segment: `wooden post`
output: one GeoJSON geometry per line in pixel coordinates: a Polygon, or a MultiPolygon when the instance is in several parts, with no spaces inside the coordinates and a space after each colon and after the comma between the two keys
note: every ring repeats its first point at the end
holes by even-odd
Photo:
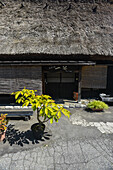
{"type": "Polygon", "coordinates": [[[82,67],[80,65],[79,69],[79,73],[78,84],[78,102],[80,102],[81,98],[81,73],[82,67]]]}
{"type": "Polygon", "coordinates": [[[45,94],[45,80],[43,66],[42,69],[42,93],[45,94]]]}

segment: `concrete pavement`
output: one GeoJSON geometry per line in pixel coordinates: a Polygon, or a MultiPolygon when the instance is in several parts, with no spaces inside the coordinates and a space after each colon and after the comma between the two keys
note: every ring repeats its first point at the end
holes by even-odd
{"type": "Polygon", "coordinates": [[[71,120],[72,124],[80,125],[86,127],[90,126],[95,127],[99,130],[100,130],[101,133],[109,134],[113,134],[113,117],[112,110],[113,112],[113,107],[110,107],[109,110],[105,110],[104,112],[92,112],[90,111],[88,112],[83,109],[79,109],[79,112],[78,109],[74,110],[76,109],[71,109],[72,114],[73,113],[71,117],[70,118],[70,122],[71,120]]]}
{"type": "Polygon", "coordinates": [[[112,106],[108,111],[101,113],[93,113],[87,112],[82,109],[71,109],[72,114],[69,121],[66,117],[62,116],[58,123],[51,124],[48,122],[46,126],[45,133],[41,140],[36,140],[34,139],[30,130],[30,126],[35,122],[36,122],[35,117],[35,113],[33,117],[30,121],[26,122],[22,120],[10,120],[9,124],[9,128],[7,132],[6,139],[5,143],[0,143],[0,170],[60,170],[113,170],[113,132],[109,133],[105,132],[103,133],[95,126],[89,126],[91,125],[86,126],[82,123],[80,125],[80,121],[83,122],[86,121],[88,125],[88,123],[94,122],[98,123],[102,122],[106,123],[109,122],[113,123],[113,110],[112,106]],[[78,120],[79,124],[74,123],[78,120]]]}

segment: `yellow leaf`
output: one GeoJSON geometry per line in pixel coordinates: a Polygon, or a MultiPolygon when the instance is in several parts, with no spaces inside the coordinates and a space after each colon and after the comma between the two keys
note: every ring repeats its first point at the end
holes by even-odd
{"type": "Polygon", "coordinates": [[[47,108],[51,111],[49,112],[53,112],[53,109],[50,107],[47,108]]]}
{"type": "Polygon", "coordinates": [[[70,112],[67,110],[63,108],[62,111],[63,114],[69,118],[70,116],[70,112]]]}
{"type": "Polygon", "coordinates": [[[39,107],[39,102],[37,102],[36,105],[36,107],[39,107]]]}
{"type": "Polygon", "coordinates": [[[16,100],[19,96],[20,94],[20,91],[19,91],[15,94],[15,98],[16,100]]]}
{"type": "Polygon", "coordinates": [[[40,113],[41,116],[43,114],[43,110],[41,108],[40,113]]]}
{"type": "Polygon", "coordinates": [[[60,119],[61,115],[61,112],[59,110],[58,112],[58,116],[60,119]]]}
{"type": "Polygon", "coordinates": [[[54,106],[53,108],[58,111],[60,109],[58,107],[54,106]]]}
{"type": "Polygon", "coordinates": [[[48,103],[46,103],[45,106],[46,108],[48,105],[48,103]]]}
{"type": "Polygon", "coordinates": [[[51,125],[53,122],[53,118],[51,118],[50,121],[51,125]]]}
{"type": "Polygon", "coordinates": [[[48,110],[49,109],[45,108],[45,114],[48,115],[48,110]]]}

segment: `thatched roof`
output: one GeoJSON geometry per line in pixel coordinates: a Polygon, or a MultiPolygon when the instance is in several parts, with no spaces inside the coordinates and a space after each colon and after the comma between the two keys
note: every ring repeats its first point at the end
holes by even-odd
{"type": "Polygon", "coordinates": [[[74,54],[82,54],[93,55],[97,54],[102,55],[108,55],[113,56],[113,4],[106,2],[100,3],[101,0],[98,0],[98,4],[92,0],[73,0],[69,1],[63,0],[49,0],[43,1],[39,0],[24,2],[19,1],[7,0],[6,2],[1,0],[0,7],[0,54],[21,54],[30,53],[59,54],[63,54],[67,55],[74,54]]]}

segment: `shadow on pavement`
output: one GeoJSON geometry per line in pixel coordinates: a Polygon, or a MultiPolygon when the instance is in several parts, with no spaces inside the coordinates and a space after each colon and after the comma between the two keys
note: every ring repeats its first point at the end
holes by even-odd
{"type": "Polygon", "coordinates": [[[12,146],[14,144],[19,145],[23,147],[24,144],[30,144],[31,141],[33,145],[34,144],[38,144],[40,140],[41,141],[49,140],[52,135],[47,132],[44,132],[38,135],[40,137],[37,139],[35,139],[31,130],[28,130],[24,132],[25,131],[20,131],[14,128],[14,127],[15,126],[10,124],[8,127],[7,131],[6,132],[6,137],[3,142],[4,143],[9,142],[10,146],[12,146]]]}
{"type": "Polygon", "coordinates": [[[91,113],[98,112],[104,112],[104,111],[100,109],[99,111],[98,109],[94,111],[93,110],[89,108],[85,108],[84,110],[91,113]]]}

